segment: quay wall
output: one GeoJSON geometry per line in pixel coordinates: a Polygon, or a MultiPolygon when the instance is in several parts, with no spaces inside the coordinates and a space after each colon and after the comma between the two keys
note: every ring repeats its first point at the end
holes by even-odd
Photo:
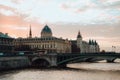
{"type": "Polygon", "coordinates": [[[28,58],[29,57],[21,56],[16,56],[12,57],[0,57],[0,70],[4,70],[13,69],[22,68],[29,67],[30,66],[30,62],[28,58]]]}

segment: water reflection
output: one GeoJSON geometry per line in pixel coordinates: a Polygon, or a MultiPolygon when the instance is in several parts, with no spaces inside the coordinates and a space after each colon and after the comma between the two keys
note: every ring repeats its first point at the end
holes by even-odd
{"type": "Polygon", "coordinates": [[[0,73],[0,80],[120,80],[120,63],[82,63],[80,64],[69,64],[68,67],[70,68],[62,69],[54,69],[56,68],[50,69],[31,69],[17,70],[11,71],[0,73]]]}

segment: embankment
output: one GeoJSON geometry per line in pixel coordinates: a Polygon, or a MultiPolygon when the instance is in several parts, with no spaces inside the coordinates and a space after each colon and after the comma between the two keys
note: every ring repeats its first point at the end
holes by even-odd
{"type": "Polygon", "coordinates": [[[30,66],[30,62],[28,58],[24,56],[15,56],[13,57],[0,57],[0,70],[4,70],[13,69],[22,68],[29,67],[30,66]]]}

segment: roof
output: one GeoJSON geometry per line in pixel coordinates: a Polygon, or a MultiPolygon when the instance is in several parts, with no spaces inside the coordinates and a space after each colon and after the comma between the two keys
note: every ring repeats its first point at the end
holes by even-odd
{"type": "Polygon", "coordinates": [[[98,42],[97,44],[96,39],[95,41],[91,40],[89,40],[89,45],[98,45],[98,42]]]}
{"type": "Polygon", "coordinates": [[[78,38],[82,38],[81,33],[80,35],[80,31],[79,30],[77,37],[78,38]]]}
{"type": "Polygon", "coordinates": [[[12,38],[9,36],[8,35],[7,33],[5,34],[1,32],[0,33],[0,37],[5,38],[12,38]]]}
{"type": "Polygon", "coordinates": [[[45,40],[58,40],[65,41],[65,39],[58,38],[54,37],[49,37],[41,38],[37,37],[39,38],[36,37],[34,38],[17,38],[17,40],[42,40],[40,41],[45,40]]]}
{"type": "Polygon", "coordinates": [[[77,44],[77,41],[75,40],[70,40],[72,44],[77,44]]]}
{"type": "Polygon", "coordinates": [[[51,29],[47,26],[49,25],[45,25],[43,29],[42,28],[42,32],[52,33],[51,29]]]}
{"type": "Polygon", "coordinates": [[[81,42],[84,44],[90,44],[88,42],[84,41],[81,42]]]}

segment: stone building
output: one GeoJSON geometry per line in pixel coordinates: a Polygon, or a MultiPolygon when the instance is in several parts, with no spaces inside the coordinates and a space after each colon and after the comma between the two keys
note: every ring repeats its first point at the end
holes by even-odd
{"type": "Polygon", "coordinates": [[[5,34],[1,32],[0,33],[0,52],[10,52],[14,49],[13,42],[14,39],[9,36],[8,35],[7,33],[5,34]]]}
{"type": "Polygon", "coordinates": [[[41,36],[39,37],[32,37],[32,33],[31,28],[30,26],[29,37],[27,38],[18,38],[14,40],[15,49],[18,50],[25,50],[23,51],[27,50],[25,51],[30,50],[39,50],[44,51],[48,53],[71,53],[71,42],[67,39],[58,38],[53,36],[52,31],[47,25],[45,25],[41,32],[41,36]]]}
{"type": "Polygon", "coordinates": [[[72,48],[72,52],[85,53],[93,53],[100,52],[100,49],[98,43],[97,43],[95,39],[95,41],[93,40],[89,40],[89,42],[83,41],[82,37],[80,33],[80,32],[79,30],[77,37],[77,39],[75,40],[71,40],[72,48]]]}

